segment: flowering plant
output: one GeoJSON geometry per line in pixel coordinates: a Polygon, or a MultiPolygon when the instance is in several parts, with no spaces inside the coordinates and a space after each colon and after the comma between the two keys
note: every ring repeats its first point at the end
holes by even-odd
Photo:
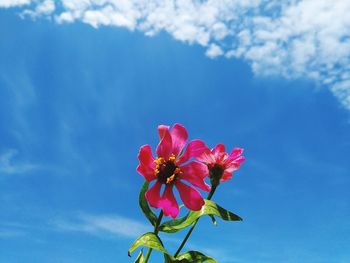
{"type": "Polygon", "coordinates": [[[202,140],[193,140],[187,143],[188,135],[186,128],[179,124],[175,124],[171,130],[169,126],[159,125],[158,130],[160,141],[156,149],[156,157],[154,157],[150,145],[141,146],[138,158],[140,163],[136,170],[146,179],[139,193],[139,205],[146,217],[154,227],[153,232],[149,232],[142,235],[133,243],[128,252],[129,255],[140,246],[149,247],[146,256],[140,251],[134,263],[147,263],[153,250],[163,252],[165,263],[217,262],[216,260],[198,251],[191,251],[180,253],[195,227],[201,216],[210,216],[214,223],[216,223],[215,216],[227,221],[238,221],[242,220],[239,216],[221,207],[211,200],[213,195],[220,183],[232,179],[232,173],[239,168],[245,159],[242,155],[243,149],[235,147],[229,155],[223,144],[216,145],[213,149],[209,149],[202,140]],[[186,228],[191,227],[177,250],[173,255],[165,249],[164,244],[158,234],[159,232],[174,233],[186,228]],[[174,187],[177,191],[184,205],[190,211],[185,216],[177,218],[180,208],[174,194],[174,187]],[[205,200],[197,189],[210,193],[205,200]],[[163,216],[169,216],[173,219],[162,223],[163,216]],[[158,217],[151,208],[161,209],[158,217]],[[211,186],[204,181],[208,176],[211,186]]]}

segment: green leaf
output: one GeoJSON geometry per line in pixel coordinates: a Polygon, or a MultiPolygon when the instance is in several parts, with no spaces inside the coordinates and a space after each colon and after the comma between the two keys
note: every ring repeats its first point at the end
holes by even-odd
{"type": "Polygon", "coordinates": [[[205,204],[200,211],[190,211],[186,216],[176,219],[165,222],[159,226],[159,230],[165,232],[169,233],[173,233],[178,231],[189,226],[195,222],[199,217],[206,215],[214,215],[223,219],[227,221],[241,221],[242,219],[237,215],[221,207],[214,202],[209,200],[205,200],[205,204]]]}
{"type": "Polygon", "coordinates": [[[176,259],[172,258],[171,258],[165,254],[164,255],[165,259],[165,263],[206,263],[204,262],[211,263],[218,263],[214,258],[210,257],[207,256],[200,252],[196,251],[188,251],[176,257],[176,259]]]}
{"type": "Polygon", "coordinates": [[[157,216],[155,214],[151,209],[149,206],[147,201],[145,197],[145,193],[148,189],[149,185],[149,181],[145,181],[140,191],[139,198],[139,204],[143,212],[152,225],[155,226],[157,220],[157,216]]]}
{"type": "Polygon", "coordinates": [[[149,232],[142,235],[137,239],[134,242],[130,248],[128,252],[129,257],[130,255],[130,254],[138,248],[138,247],[143,246],[151,248],[155,250],[157,250],[165,254],[171,258],[172,259],[174,258],[167,252],[158,236],[151,232],[149,232]]]}
{"type": "Polygon", "coordinates": [[[143,255],[142,251],[140,251],[135,261],[133,262],[136,263],[144,263],[145,261],[145,259],[143,255]]]}
{"type": "Polygon", "coordinates": [[[201,263],[205,262],[212,263],[216,263],[218,262],[214,259],[203,254],[203,253],[196,251],[188,251],[176,257],[176,261],[174,262],[189,263],[201,263]]]}
{"type": "Polygon", "coordinates": [[[209,215],[209,216],[211,219],[214,225],[217,225],[217,223],[216,219],[214,215],[209,215]]]}

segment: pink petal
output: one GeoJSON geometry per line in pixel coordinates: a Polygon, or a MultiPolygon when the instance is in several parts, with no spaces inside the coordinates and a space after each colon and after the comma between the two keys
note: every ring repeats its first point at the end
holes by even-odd
{"type": "Polygon", "coordinates": [[[229,162],[226,161],[227,164],[226,165],[225,164],[226,168],[231,169],[233,166],[234,170],[240,169],[239,168],[244,161],[245,161],[245,157],[241,156],[237,158],[233,160],[232,160],[229,162]]]}
{"type": "Polygon", "coordinates": [[[206,148],[203,152],[203,153],[196,157],[197,160],[207,164],[211,164],[216,162],[214,155],[212,154],[209,148],[206,148]]]}
{"type": "Polygon", "coordinates": [[[179,178],[187,181],[192,184],[192,185],[201,189],[209,192],[211,189],[209,185],[205,183],[204,178],[209,175],[208,167],[204,164],[196,162],[192,162],[190,163],[185,165],[181,167],[182,174],[180,174],[179,178]]]}
{"type": "Polygon", "coordinates": [[[232,173],[234,171],[239,169],[242,163],[245,159],[244,157],[240,157],[230,163],[226,165],[225,171],[226,171],[230,173],[232,173]]]}
{"type": "Polygon", "coordinates": [[[150,167],[148,168],[154,169],[155,166],[154,159],[150,145],[143,145],[140,149],[138,156],[138,158],[140,162],[143,166],[150,167]]]}
{"type": "Polygon", "coordinates": [[[225,147],[223,144],[217,144],[212,150],[211,152],[215,157],[217,160],[221,155],[221,153],[225,153],[226,152],[225,147]]]}
{"type": "MultiPolygon", "coordinates": [[[[224,161],[224,165],[226,166],[230,166],[232,163],[236,163],[241,164],[245,161],[245,157],[239,155],[241,155],[243,151],[243,149],[237,148],[235,148],[231,153],[228,158],[224,161]]],[[[237,170],[239,167],[238,165],[238,167],[237,170]]]]}
{"type": "Polygon", "coordinates": [[[161,140],[164,136],[164,135],[166,132],[167,130],[168,132],[170,127],[167,125],[159,125],[158,127],[158,131],[159,139],[161,140]]]}
{"type": "Polygon", "coordinates": [[[229,171],[225,170],[223,175],[221,179],[219,180],[222,182],[229,180],[232,178],[232,172],[227,172],[229,171]]]}
{"type": "Polygon", "coordinates": [[[179,124],[175,124],[172,129],[170,133],[171,133],[172,141],[172,145],[173,151],[172,153],[176,156],[179,154],[184,147],[186,143],[188,138],[188,134],[186,128],[183,126],[179,124]]]}
{"type": "Polygon", "coordinates": [[[177,162],[179,164],[186,162],[193,157],[195,157],[195,158],[201,155],[207,148],[207,147],[203,141],[196,139],[198,140],[194,140],[190,141],[184,152],[180,157],[177,162]]]}
{"type": "Polygon", "coordinates": [[[156,175],[154,174],[154,170],[148,167],[149,166],[143,166],[145,165],[141,164],[137,167],[137,172],[140,174],[149,182],[155,179],[156,179],[156,175]]]}
{"type": "Polygon", "coordinates": [[[241,148],[234,148],[228,157],[226,161],[227,162],[228,162],[237,158],[242,155],[243,151],[243,149],[241,148]]]}
{"type": "Polygon", "coordinates": [[[159,157],[163,157],[164,159],[168,159],[170,156],[172,152],[172,139],[169,130],[169,126],[161,125],[158,126],[158,131],[160,139],[160,143],[158,145],[156,150],[157,154],[159,157]]]}
{"type": "Polygon", "coordinates": [[[237,158],[236,157],[235,162],[236,162],[240,164],[241,164],[245,161],[245,157],[241,156],[237,158]]]}
{"type": "Polygon", "coordinates": [[[161,207],[161,200],[160,191],[162,184],[161,182],[157,181],[156,182],[151,188],[150,188],[146,191],[145,196],[147,200],[152,207],[157,208],[161,207]]]}
{"type": "Polygon", "coordinates": [[[175,181],[175,185],[179,192],[180,196],[186,207],[190,209],[191,210],[197,211],[201,209],[204,204],[204,201],[200,193],[195,189],[183,183],[179,180],[175,181]]]}
{"type": "Polygon", "coordinates": [[[165,216],[171,216],[172,218],[176,218],[179,212],[179,207],[177,202],[175,198],[172,190],[172,186],[168,185],[166,185],[162,198],[161,205],[163,211],[165,216]]]}
{"type": "Polygon", "coordinates": [[[182,178],[186,179],[187,176],[192,176],[199,177],[203,179],[210,174],[209,173],[207,166],[205,164],[193,161],[185,165],[180,167],[181,169],[182,175],[181,173],[182,178]]]}
{"type": "Polygon", "coordinates": [[[225,171],[232,172],[239,169],[240,168],[240,164],[235,162],[231,162],[231,163],[227,165],[225,171]]]}
{"type": "Polygon", "coordinates": [[[234,148],[230,154],[230,157],[235,158],[236,158],[241,155],[242,155],[242,154],[244,150],[243,148],[234,148]]]}

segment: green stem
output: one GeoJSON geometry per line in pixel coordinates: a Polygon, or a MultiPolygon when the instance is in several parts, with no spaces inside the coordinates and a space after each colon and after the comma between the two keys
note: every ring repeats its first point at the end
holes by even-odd
{"type": "MultiPolygon", "coordinates": [[[[192,232],[197,224],[199,220],[199,217],[194,223],[186,235],[184,239],[177,250],[174,256],[176,258],[181,251],[185,244],[189,238],[192,232]]],[[[217,187],[218,186],[212,186],[212,188],[209,194],[208,195],[207,200],[210,200],[212,197],[217,187]]]]}
{"type": "MultiPolygon", "coordinates": [[[[154,231],[153,231],[155,235],[157,235],[159,231],[158,227],[159,227],[161,221],[163,216],[163,212],[162,209],[158,217],[158,218],[154,227],[154,231]]],[[[149,259],[153,249],[151,248],[149,248],[145,257],[145,261],[143,262],[147,263],[149,259]]]]}
{"type": "Polygon", "coordinates": [[[217,187],[218,186],[212,186],[212,188],[209,194],[208,195],[207,200],[211,200],[212,197],[217,187]]]}

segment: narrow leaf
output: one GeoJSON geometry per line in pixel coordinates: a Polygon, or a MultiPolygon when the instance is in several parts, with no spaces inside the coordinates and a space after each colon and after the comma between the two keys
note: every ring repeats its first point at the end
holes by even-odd
{"type": "Polygon", "coordinates": [[[133,262],[136,263],[144,263],[145,261],[145,259],[143,255],[142,251],[140,251],[135,261],[133,262]]]}
{"type": "Polygon", "coordinates": [[[221,207],[214,202],[209,200],[205,200],[205,204],[200,211],[190,211],[186,216],[176,219],[165,222],[159,226],[159,230],[165,232],[169,233],[173,233],[178,231],[189,226],[193,223],[200,217],[206,215],[214,215],[223,219],[227,221],[241,221],[242,219],[237,215],[221,207]]]}
{"type": "Polygon", "coordinates": [[[209,216],[211,219],[214,225],[217,225],[217,222],[215,216],[210,214],[209,216]]]}
{"type": "Polygon", "coordinates": [[[139,196],[139,204],[141,208],[141,209],[147,218],[151,223],[154,227],[155,226],[157,219],[157,217],[151,209],[145,197],[145,193],[148,189],[149,185],[149,182],[147,181],[146,180],[141,188],[139,196]]]}

